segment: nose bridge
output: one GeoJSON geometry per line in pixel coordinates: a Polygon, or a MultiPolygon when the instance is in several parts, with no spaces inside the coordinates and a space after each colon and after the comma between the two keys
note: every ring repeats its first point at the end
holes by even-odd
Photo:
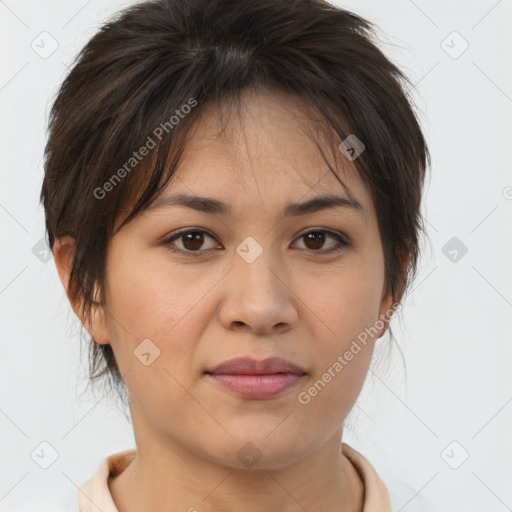
{"type": "Polygon", "coordinates": [[[281,284],[276,276],[280,263],[274,256],[272,248],[269,244],[262,245],[256,238],[252,236],[248,236],[238,244],[235,250],[236,254],[234,256],[235,274],[241,280],[242,290],[249,290],[251,294],[275,295],[280,292],[275,288],[280,288],[281,284]]]}
{"type": "Polygon", "coordinates": [[[233,267],[228,277],[229,281],[221,310],[221,320],[227,329],[242,323],[256,331],[267,332],[276,326],[291,325],[296,322],[297,314],[293,299],[293,294],[283,281],[284,270],[279,259],[275,256],[271,247],[267,248],[258,242],[255,237],[247,236],[236,248],[233,257],[233,267]]]}

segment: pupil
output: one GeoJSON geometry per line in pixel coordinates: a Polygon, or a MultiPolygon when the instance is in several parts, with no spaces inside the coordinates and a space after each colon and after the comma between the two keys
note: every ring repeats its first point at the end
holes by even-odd
{"type": "Polygon", "coordinates": [[[323,233],[315,232],[313,233],[309,233],[307,236],[307,240],[313,242],[313,247],[316,248],[321,248],[323,244],[325,236],[323,233]]]}
{"type": "Polygon", "coordinates": [[[199,249],[201,246],[203,242],[203,237],[201,233],[195,232],[193,233],[189,233],[185,235],[185,243],[184,241],[185,246],[189,249],[199,249]],[[192,246],[187,246],[187,242],[192,242],[192,246]]]}

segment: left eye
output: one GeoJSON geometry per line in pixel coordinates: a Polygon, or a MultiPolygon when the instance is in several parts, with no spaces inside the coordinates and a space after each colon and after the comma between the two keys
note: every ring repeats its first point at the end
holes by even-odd
{"type": "MultiPolygon", "coordinates": [[[[325,230],[312,230],[299,236],[297,240],[304,239],[306,248],[314,252],[328,253],[340,251],[345,247],[349,245],[341,236],[333,232],[325,230]],[[334,239],[337,243],[332,247],[326,250],[320,251],[328,238],[334,239]]],[[[204,245],[205,237],[215,241],[215,239],[205,231],[197,229],[198,230],[190,230],[179,232],[168,239],[163,243],[173,252],[180,252],[189,255],[197,255],[195,253],[206,252],[203,250],[198,250],[204,245]],[[182,247],[176,247],[175,241],[179,241],[182,247]]],[[[216,248],[213,246],[205,250],[216,248]]]]}
{"type": "Polygon", "coordinates": [[[338,245],[335,245],[329,249],[320,252],[327,253],[336,252],[341,250],[345,247],[349,245],[341,236],[336,233],[324,230],[314,230],[308,232],[301,235],[298,239],[304,239],[306,243],[311,245],[306,249],[311,249],[314,251],[318,251],[324,244],[326,239],[330,237],[338,242],[338,245]]]}

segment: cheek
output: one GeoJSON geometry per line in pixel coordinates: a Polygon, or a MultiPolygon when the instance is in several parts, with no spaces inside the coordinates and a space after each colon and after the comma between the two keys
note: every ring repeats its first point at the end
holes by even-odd
{"type": "Polygon", "coordinates": [[[156,342],[164,343],[177,329],[182,330],[187,323],[187,318],[194,315],[194,309],[215,282],[214,277],[196,279],[194,272],[177,270],[166,261],[164,249],[153,254],[146,253],[129,248],[122,251],[112,252],[110,259],[117,262],[109,269],[110,297],[111,309],[129,332],[138,338],[154,338],[156,342]]]}
{"type": "Polygon", "coordinates": [[[316,329],[314,334],[315,344],[314,350],[317,370],[303,389],[303,396],[298,396],[298,400],[315,418],[316,414],[327,421],[338,422],[348,414],[360,392],[368,372],[374,346],[375,331],[371,329],[377,320],[380,300],[381,276],[368,265],[354,265],[337,274],[333,274],[328,282],[325,278],[321,285],[309,290],[308,305],[314,313],[316,329]]]}
{"type": "Polygon", "coordinates": [[[360,268],[354,265],[346,268],[342,272],[333,274],[318,281],[312,287],[311,283],[299,293],[306,298],[305,304],[310,311],[311,318],[317,318],[313,321],[317,327],[315,338],[322,341],[322,345],[328,346],[332,350],[341,350],[367,328],[373,325],[378,318],[382,283],[379,275],[375,275],[371,268],[361,266],[360,268]]]}
{"type": "MultiPolygon", "coordinates": [[[[117,266],[109,273],[111,314],[108,320],[110,330],[113,334],[113,350],[131,400],[136,402],[135,414],[147,416],[152,423],[164,429],[171,425],[177,410],[191,409],[190,395],[185,391],[191,388],[194,376],[191,370],[195,345],[200,337],[200,328],[194,320],[194,307],[205,293],[186,284],[189,280],[161,272],[162,267],[145,260],[138,265],[132,259],[129,266],[120,257],[117,266]]],[[[201,412],[193,409],[197,415],[201,412]]]]}
{"type": "Polygon", "coordinates": [[[339,362],[334,356],[320,372],[312,377],[307,386],[300,391],[297,397],[298,417],[303,418],[303,428],[309,428],[312,435],[322,429],[332,432],[343,424],[354,405],[359,395],[366,377],[371,356],[371,347],[366,347],[353,357],[351,361],[339,362]]]}
{"type": "Polygon", "coordinates": [[[139,374],[151,379],[154,374],[156,379],[162,378],[164,368],[181,381],[191,377],[179,375],[190,365],[195,345],[200,337],[201,324],[196,321],[197,306],[213,283],[203,279],[200,286],[190,286],[191,278],[166,272],[161,262],[138,259],[132,252],[126,251],[119,255],[113,251],[110,258],[117,263],[109,268],[108,277],[109,284],[107,321],[117,362],[123,374],[129,371],[134,374],[131,380],[135,382],[142,378],[139,374]],[[146,366],[144,362],[153,361],[146,366]]]}
{"type": "Polygon", "coordinates": [[[318,340],[315,351],[315,371],[297,396],[298,403],[302,405],[304,412],[316,423],[320,422],[337,426],[342,423],[352,408],[361,390],[367,375],[373,352],[374,341],[364,330],[366,316],[359,311],[348,309],[340,316],[335,337],[331,336],[327,339],[318,340]]]}

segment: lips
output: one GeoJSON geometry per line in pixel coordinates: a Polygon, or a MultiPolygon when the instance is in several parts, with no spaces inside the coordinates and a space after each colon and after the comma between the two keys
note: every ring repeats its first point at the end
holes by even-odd
{"type": "Polygon", "coordinates": [[[268,399],[276,397],[302,382],[307,375],[304,369],[293,363],[282,358],[272,357],[261,361],[248,357],[238,357],[229,360],[204,373],[224,390],[243,398],[250,399],[268,399]]]}
{"type": "Polygon", "coordinates": [[[285,359],[277,357],[272,357],[259,361],[250,357],[235,357],[224,362],[212,369],[204,372],[210,374],[250,375],[269,375],[281,373],[290,374],[302,375],[306,373],[304,369],[293,363],[285,359]]]}

